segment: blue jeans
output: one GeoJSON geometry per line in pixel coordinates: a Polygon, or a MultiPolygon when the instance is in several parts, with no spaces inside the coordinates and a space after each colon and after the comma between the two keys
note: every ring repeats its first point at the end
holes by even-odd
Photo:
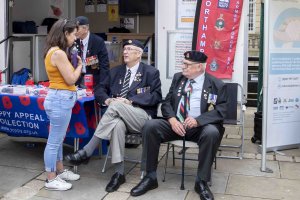
{"type": "Polygon", "coordinates": [[[44,106],[47,116],[50,121],[50,126],[48,138],[44,153],[45,170],[48,172],[56,172],[56,163],[63,160],[63,141],[65,137],[66,133],[71,117],[72,113],[72,109],[77,99],[76,92],[71,91],[67,90],[61,90],[49,89],[49,90],[44,102],[44,106]]]}

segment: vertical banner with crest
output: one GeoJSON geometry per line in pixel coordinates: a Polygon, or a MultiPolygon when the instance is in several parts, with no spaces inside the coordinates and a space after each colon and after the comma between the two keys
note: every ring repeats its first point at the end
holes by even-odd
{"type": "Polygon", "coordinates": [[[243,4],[243,0],[198,0],[197,5],[195,18],[192,49],[199,50],[205,53],[208,57],[206,71],[216,77],[224,79],[231,79],[232,77],[235,53],[242,10],[243,4]]]}

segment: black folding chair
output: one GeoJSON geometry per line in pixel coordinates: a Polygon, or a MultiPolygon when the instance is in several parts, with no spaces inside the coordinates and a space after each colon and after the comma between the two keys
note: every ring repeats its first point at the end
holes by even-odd
{"type": "MultiPolygon", "coordinates": [[[[226,117],[224,121],[224,125],[236,125],[242,128],[241,143],[240,145],[225,145],[223,144],[219,146],[226,149],[226,147],[233,148],[239,148],[239,156],[215,156],[214,163],[215,161],[215,170],[217,166],[217,157],[226,158],[236,158],[243,159],[244,137],[244,117],[246,108],[245,106],[246,100],[245,102],[245,97],[243,89],[241,85],[237,83],[226,83],[227,87],[227,97],[228,95],[227,102],[227,113],[226,117]],[[237,116],[239,112],[239,117],[237,116]]],[[[167,173],[170,174],[177,174],[182,176],[181,181],[181,185],[180,189],[184,190],[184,176],[190,174],[185,174],[185,160],[189,160],[198,161],[197,159],[190,158],[186,158],[185,152],[189,148],[199,148],[196,142],[187,141],[186,140],[184,144],[182,140],[174,140],[176,141],[171,141],[167,143],[167,150],[165,160],[164,172],[163,177],[163,181],[165,181],[165,177],[167,173]],[[181,173],[167,172],[168,156],[169,150],[172,145],[173,161],[173,166],[175,166],[175,159],[179,159],[182,160],[182,166],[181,173]],[[174,145],[183,148],[179,153],[183,155],[180,157],[176,157],[175,154],[174,145]]],[[[210,185],[212,182],[210,180],[210,185]]]]}

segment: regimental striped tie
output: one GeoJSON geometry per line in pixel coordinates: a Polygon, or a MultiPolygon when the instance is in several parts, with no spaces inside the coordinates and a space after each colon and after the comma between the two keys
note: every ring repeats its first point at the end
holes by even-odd
{"type": "Polygon", "coordinates": [[[123,85],[121,90],[120,97],[126,98],[127,94],[129,90],[129,85],[131,74],[131,73],[130,69],[128,69],[123,85]]]}
{"type": "Polygon", "coordinates": [[[177,116],[178,119],[182,124],[187,116],[186,115],[185,108],[187,112],[188,111],[190,110],[190,97],[192,93],[193,89],[192,84],[196,82],[192,79],[189,82],[189,84],[186,89],[186,107],[185,104],[185,95],[182,95],[179,103],[176,116],[177,116]]]}
{"type": "Polygon", "coordinates": [[[186,107],[189,112],[190,110],[190,98],[193,91],[193,87],[192,84],[195,83],[195,80],[191,79],[189,82],[189,84],[187,88],[187,99],[186,103],[187,101],[187,106],[186,107]]]}

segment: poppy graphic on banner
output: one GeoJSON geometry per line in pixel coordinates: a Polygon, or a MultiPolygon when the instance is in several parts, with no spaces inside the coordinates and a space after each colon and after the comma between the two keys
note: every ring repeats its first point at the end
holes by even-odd
{"type": "Polygon", "coordinates": [[[211,0],[198,0],[196,9],[192,47],[193,50],[198,50],[205,53],[208,57],[206,71],[213,76],[224,79],[231,79],[232,75],[235,56],[236,47],[240,22],[243,4],[243,0],[219,0],[215,1],[211,0]]]}

